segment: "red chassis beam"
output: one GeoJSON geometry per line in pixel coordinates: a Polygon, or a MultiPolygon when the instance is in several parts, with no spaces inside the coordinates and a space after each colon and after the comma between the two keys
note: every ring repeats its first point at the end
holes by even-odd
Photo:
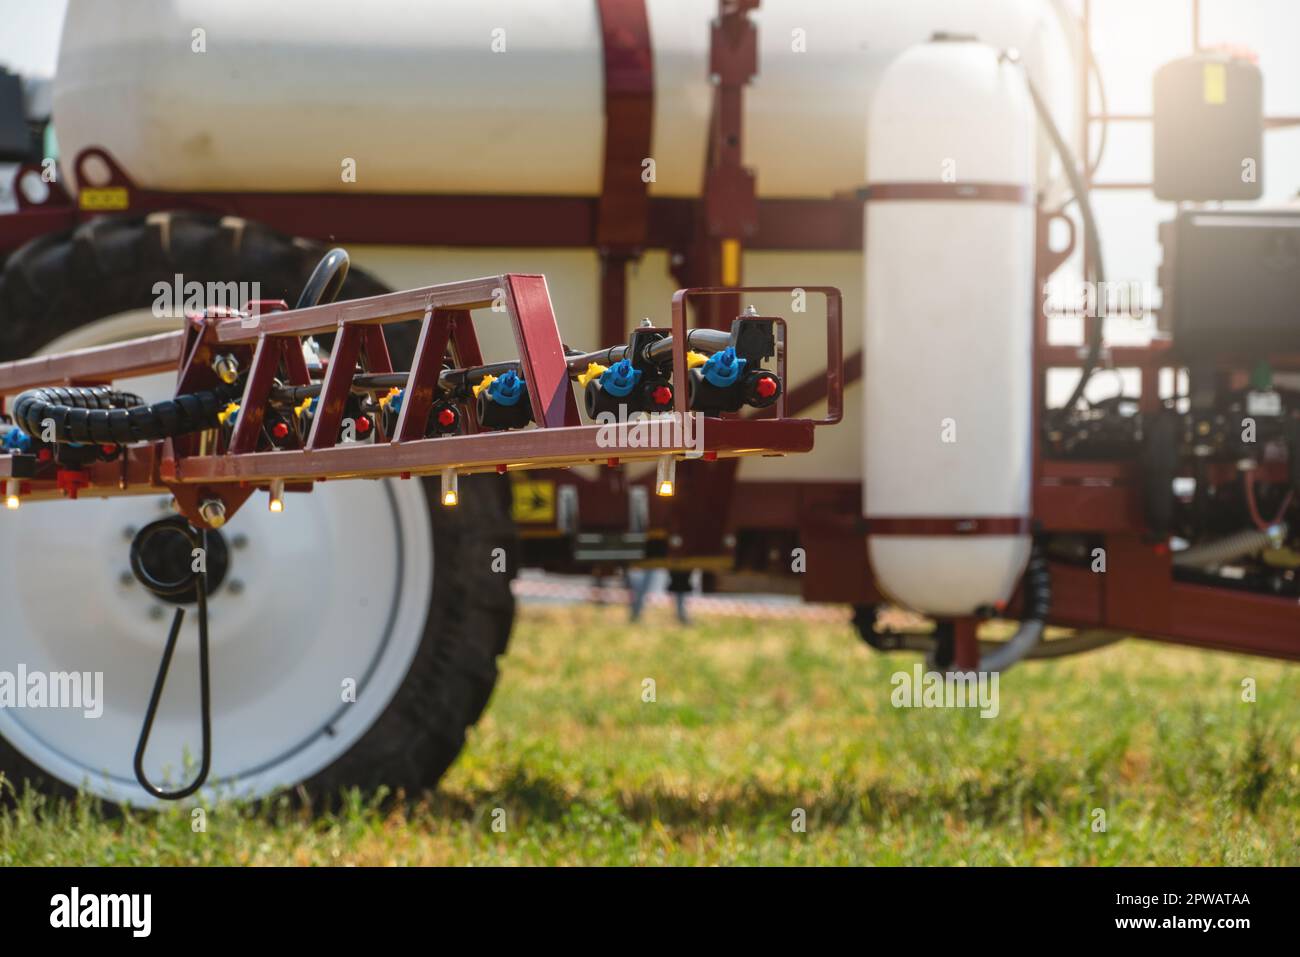
{"type": "MultiPolygon", "coordinates": [[[[119,460],[88,465],[79,482],[89,495],[138,494],[170,490],[184,515],[197,524],[205,524],[198,502],[218,497],[231,515],[255,489],[277,480],[298,485],[326,479],[400,477],[436,474],[448,468],[465,473],[654,459],[666,455],[710,460],[749,454],[784,454],[810,451],[815,427],[829,422],[787,418],[701,418],[696,428],[661,427],[652,447],[610,447],[608,427],[581,424],[556,321],[542,275],[508,274],[302,309],[231,318],[190,318],[182,331],[95,349],[0,364],[0,397],[45,384],[104,384],[123,377],[179,368],[177,394],[216,385],[212,364],[218,354],[233,354],[248,372],[240,417],[227,449],[220,448],[215,434],[128,446],[119,460]],[[471,415],[468,434],[424,439],[421,420],[431,404],[446,353],[465,368],[482,364],[471,311],[500,309],[513,329],[537,427],[503,432],[479,431],[471,415]],[[404,320],[422,322],[416,357],[406,379],[407,400],[393,436],[362,443],[334,444],[343,406],[359,364],[365,372],[391,372],[381,327],[404,320]],[[262,411],[283,363],[285,377],[295,385],[307,385],[305,368],[293,358],[301,353],[302,336],[335,333],[334,353],[323,381],[313,428],[301,449],[255,451],[262,411]]],[[[841,309],[838,290],[821,289],[827,296],[830,390],[838,406],[842,396],[841,309]]],[[[64,493],[52,464],[29,476],[15,474],[15,457],[0,454],[0,480],[19,479],[23,496],[48,499],[64,493]]],[[[685,297],[716,290],[685,290],[677,295],[670,331],[679,347],[687,337],[685,297]]],[[[686,388],[679,380],[674,411],[678,425],[689,419],[686,388]]],[[[785,349],[778,351],[777,375],[785,375],[785,349]]]]}
{"type": "MultiPolygon", "coordinates": [[[[96,215],[137,215],[178,209],[241,217],[290,235],[343,245],[368,244],[486,247],[597,248],[602,244],[602,198],[585,196],[342,193],[171,192],[139,188],[106,150],[95,147],[80,152],[73,165],[75,174],[87,160],[101,161],[109,169],[109,181],[94,187],[84,182],[76,204],[60,188],[42,206],[29,203],[18,189],[19,211],[0,216],[0,256],[40,236],[71,228],[96,215]],[[97,197],[110,193],[113,204],[105,207],[97,197]]],[[[858,250],[862,248],[862,202],[856,195],[819,199],[760,199],[757,203],[757,225],[745,243],[751,249],[858,250]]],[[[638,248],[685,249],[691,245],[699,199],[647,197],[645,235],[638,248]]],[[[16,176],[41,168],[28,164],[16,176]]]]}

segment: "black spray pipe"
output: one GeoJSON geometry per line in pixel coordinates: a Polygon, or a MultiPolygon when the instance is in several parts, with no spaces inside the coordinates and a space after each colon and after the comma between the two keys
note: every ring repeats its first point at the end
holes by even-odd
{"type": "MultiPolygon", "coordinates": [[[[463,392],[486,376],[499,376],[508,371],[519,372],[519,360],[508,360],[468,368],[444,369],[439,375],[439,388],[448,393],[463,392]]],[[[565,356],[569,377],[576,378],[592,363],[609,366],[626,358],[636,362],[638,357],[630,355],[630,345],[625,344],[591,352],[570,352],[565,356]]],[[[360,373],[352,380],[352,391],[363,394],[405,387],[408,380],[408,372],[376,374],[360,373]]],[[[731,345],[731,333],[712,329],[695,329],[687,332],[687,349],[711,355],[731,345]]],[[[281,387],[273,389],[271,397],[274,401],[297,405],[307,398],[319,395],[323,386],[319,381],[305,386],[281,387]]],[[[659,365],[671,359],[674,338],[670,335],[646,345],[639,359],[659,365]]]]}

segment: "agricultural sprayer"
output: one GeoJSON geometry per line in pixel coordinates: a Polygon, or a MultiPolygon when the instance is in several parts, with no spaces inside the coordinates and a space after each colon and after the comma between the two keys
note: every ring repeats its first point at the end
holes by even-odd
{"type": "Polygon", "coordinates": [[[352,784],[414,788],[435,784],[487,703],[511,628],[516,568],[601,576],[663,568],[674,591],[783,591],[852,607],[861,637],[878,651],[922,651],[934,669],[1002,670],[1022,661],[1086,651],[1128,636],[1300,660],[1300,213],[1292,202],[1262,202],[1264,133],[1300,120],[1264,115],[1260,66],[1241,51],[1202,48],[1194,14],[1192,51],[1155,72],[1149,113],[1110,111],[1090,48],[1092,3],[1081,20],[1056,0],[870,0],[849,8],[784,0],[600,0],[584,5],[420,3],[358,35],[305,4],[71,2],[54,87],[30,83],[12,160],[16,208],[0,221],[0,382],[9,428],[0,479],[17,510],[0,516],[1,665],[106,674],[104,715],[0,709],[0,771],[127,801],[159,783],[185,754],[242,794],[352,784]],[[1116,301],[1137,268],[1105,255],[1093,199],[1106,189],[1143,190],[1172,205],[1160,230],[1159,296],[1116,301]],[[1121,122],[1151,128],[1152,182],[1109,182],[1096,176],[1107,129],[1121,122]],[[255,284],[261,293],[168,315],[191,287],[255,284]],[[1142,342],[1108,341],[1106,319],[1146,323],[1142,342]],[[292,59],[294,70],[270,78],[267,57],[292,59]],[[914,627],[880,611],[909,608],[914,627]]]}

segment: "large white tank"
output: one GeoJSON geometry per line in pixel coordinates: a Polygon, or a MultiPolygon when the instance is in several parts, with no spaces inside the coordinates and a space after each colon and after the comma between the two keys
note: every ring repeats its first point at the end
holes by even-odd
{"type": "Polygon", "coordinates": [[[996,49],[970,40],[937,39],[908,49],[884,72],[873,100],[868,135],[869,196],[866,211],[866,274],[864,512],[869,522],[888,533],[870,535],[869,554],[878,585],[892,599],[930,615],[961,616],[1008,599],[1029,555],[1030,541],[1014,524],[1030,515],[1033,307],[1035,216],[1032,199],[1035,116],[1020,68],[1000,60],[996,49]],[[988,199],[959,198],[952,191],[977,189],[988,199]]]}
{"type": "MultiPolygon", "coordinates": [[[[596,195],[601,183],[604,134],[602,40],[596,0],[368,0],[362,5],[346,0],[70,0],[61,43],[53,111],[62,151],[69,158],[88,146],[106,147],[140,186],[166,190],[332,191],[596,195]],[[357,181],[345,184],[340,174],[342,158],[356,159],[357,181]]],[[[746,91],[745,161],[757,168],[759,193],[772,196],[826,196],[861,185],[866,109],[880,73],[899,52],[940,29],[977,32],[993,44],[1019,47],[1070,131],[1075,57],[1061,25],[1057,0],[868,0],[853,3],[764,0],[754,15],[760,42],[758,77],[746,91]]],[[[707,65],[714,0],[646,0],[655,78],[653,137],[654,195],[698,195],[702,179],[712,92],[707,65]]]]}
{"type": "MultiPolygon", "coordinates": [[[[602,43],[596,0],[368,0],[363,6],[341,0],[69,0],[56,80],[54,118],[65,161],[91,145],[106,148],[141,187],[181,191],[599,194],[604,137],[602,43]],[[357,182],[343,183],[340,164],[345,156],[356,160],[357,182]],[[493,52],[494,30],[503,29],[504,52],[493,52]],[[197,29],[206,52],[195,53],[197,29]]],[[[992,45],[1018,48],[1069,138],[1076,132],[1077,38],[1066,28],[1060,0],[763,0],[757,12],[760,71],[745,92],[745,162],[756,169],[759,195],[825,197],[863,185],[869,103],[883,72],[899,53],[939,30],[972,31],[992,45]]],[[[715,0],[646,0],[655,77],[652,196],[697,196],[703,176],[712,88],[707,76],[710,19],[717,13],[715,0]]],[[[600,262],[595,250],[352,246],[353,261],[396,288],[513,270],[545,273],[566,341],[584,346],[597,342],[600,262]]],[[[743,479],[856,481],[861,475],[860,385],[848,387],[845,423],[807,456],[746,460],[740,468],[743,479]]],[[[862,254],[756,251],[744,256],[744,280],[752,284],[832,284],[844,290],[847,318],[862,314],[862,254]]],[[[650,250],[629,274],[629,317],[665,319],[674,287],[664,250],[650,250]]],[[[795,328],[789,363],[791,381],[804,381],[824,368],[825,347],[811,314],[795,328]]],[[[514,355],[510,330],[480,323],[480,337],[490,358],[514,355]]],[[[1039,138],[1038,183],[1053,181],[1050,147],[1039,138]]],[[[847,321],[846,355],[862,347],[862,324],[847,321]]],[[[789,300],[757,304],[788,312],[789,300]]]]}

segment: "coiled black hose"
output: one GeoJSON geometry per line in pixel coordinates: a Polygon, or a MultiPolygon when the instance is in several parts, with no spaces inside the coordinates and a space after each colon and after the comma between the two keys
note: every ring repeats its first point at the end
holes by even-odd
{"type": "MultiPolygon", "coordinates": [[[[146,405],[139,396],[102,387],[47,387],[30,390],[19,395],[13,405],[13,420],[27,435],[49,442],[116,445],[174,437],[217,427],[219,414],[231,402],[242,396],[243,383],[234,383],[146,405]],[[52,436],[46,424],[53,424],[52,436]]],[[[333,301],[341,290],[350,266],[347,251],[336,247],[327,252],[314,269],[299,298],[296,308],[306,308],[333,301]]]]}
{"type": "Polygon", "coordinates": [[[139,396],[105,387],[44,387],[23,392],[15,400],[12,411],[14,422],[30,436],[46,441],[94,444],[121,444],[164,439],[216,427],[218,414],[242,392],[237,385],[223,386],[146,405],[139,396]]]}

